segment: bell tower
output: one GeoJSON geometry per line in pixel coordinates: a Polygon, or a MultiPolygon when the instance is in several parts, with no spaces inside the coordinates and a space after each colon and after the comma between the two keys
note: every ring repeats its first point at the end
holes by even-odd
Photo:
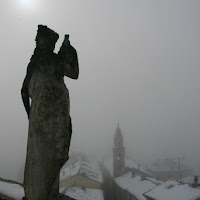
{"type": "Polygon", "coordinates": [[[125,172],[125,147],[123,145],[123,138],[120,127],[119,126],[119,122],[118,124],[118,128],[117,126],[116,132],[114,138],[113,156],[113,177],[117,177],[121,175],[125,172]]]}

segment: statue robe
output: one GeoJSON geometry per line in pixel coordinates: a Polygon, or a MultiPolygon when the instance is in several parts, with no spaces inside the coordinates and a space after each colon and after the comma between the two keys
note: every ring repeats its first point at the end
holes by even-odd
{"type": "Polygon", "coordinates": [[[25,197],[29,200],[52,200],[58,199],[59,191],[59,173],[61,168],[68,159],[68,154],[71,137],[71,120],[69,116],[70,105],[69,94],[68,90],[65,86],[63,76],[65,75],[74,79],[78,78],[78,61],[76,52],[74,48],[70,46],[71,50],[70,51],[66,51],[66,48],[62,46],[58,55],[51,52],[41,52],[37,55],[37,47],[35,51],[36,56],[32,59],[33,64],[30,63],[29,68],[35,68],[30,70],[27,70],[27,76],[29,76],[28,71],[32,72],[31,77],[29,77],[28,90],[29,97],[32,98],[29,119],[29,128],[28,135],[27,154],[24,177],[25,197]],[[65,52],[72,52],[67,56],[65,52]]]}

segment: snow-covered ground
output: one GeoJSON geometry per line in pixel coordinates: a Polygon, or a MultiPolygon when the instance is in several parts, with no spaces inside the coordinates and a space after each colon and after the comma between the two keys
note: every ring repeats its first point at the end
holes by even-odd
{"type": "Polygon", "coordinates": [[[68,187],[68,188],[64,190],[65,189],[61,189],[62,193],[68,196],[77,200],[104,200],[103,193],[103,191],[99,189],[82,189],[78,187],[68,187]]]}
{"type": "Polygon", "coordinates": [[[168,199],[175,200],[195,200],[198,198],[200,198],[200,189],[191,187],[187,184],[181,184],[175,181],[168,181],[146,193],[145,195],[151,198],[158,200],[170,200],[168,199]]]}
{"type": "Polygon", "coordinates": [[[7,196],[17,200],[21,200],[24,195],[24,191],[23,187],[17,184],[9,183],[1,181],[0,182],[0,193],[7,196]]]}
{"type": "Polygon", "coordinates": [[[129,172],[121,176],[114,179],[114,180],[118,186],[127,191],[138,199],[141,200],[146,200],[146,198],[142,195],[146,192],[156,187],[158,185],[149,180],[142,180],[141,176],[136,175],[136,176],[133,177],[131,172],[129,172]]]}

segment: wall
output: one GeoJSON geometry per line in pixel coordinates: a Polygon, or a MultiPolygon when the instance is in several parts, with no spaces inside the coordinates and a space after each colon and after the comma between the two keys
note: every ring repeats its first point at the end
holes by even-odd
{"type": "Polygon", "coordinates": [[[155,199],[145,196],[146,198],[146,200],[155,200],[155,199]]]}
{"type": "Polygon", "coordinates": [[[100,167],[102,172],[103,178],[103,186],[104,200],[115,200],[114,198],[113,183],[113,179],[112,177],[106,168],[101,164],[100,167]]]}
{"type": "Polygon", "coordinates": [[[136,197],[131,194],[126,190],[124,190],[117,185],[113,178],[108,171],[102,164],[101,167],[101,168],[103,176],[103,182],[104,200],[139,200],[136,197]]]}
{"type": "Polygon", "coordinates": [[[114,195],[114,199],[117,200],[138,200],[136,197],[131,194],[126,190],[125,190],[120,187],[113,181],[114,195]]]}
{"type": "Polygon", "coordinates": [[[75,185],[81,188],[82,187],[93,189],[100,189],[102,188],[102,184],[101,183],[94,180],[90,179],[89,178],[78,175],[77,175],[70,177],[61,181],[60,182],[60,188],[63,187],[67,187],[71,185],[75,185]]]}

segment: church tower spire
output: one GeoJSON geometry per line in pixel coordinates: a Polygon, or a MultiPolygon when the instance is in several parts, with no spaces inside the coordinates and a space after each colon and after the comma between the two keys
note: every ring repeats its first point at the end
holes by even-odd
{"type": "Polygon", "coordinates": [[[113,156],[113,176],[116,177],[120,176],[121,175],[125,172],[125,147],[123,145],[123,137],[121,131],[121,127],[120,129],[119,122],[118,124],[114,138],[113,156]]]}

